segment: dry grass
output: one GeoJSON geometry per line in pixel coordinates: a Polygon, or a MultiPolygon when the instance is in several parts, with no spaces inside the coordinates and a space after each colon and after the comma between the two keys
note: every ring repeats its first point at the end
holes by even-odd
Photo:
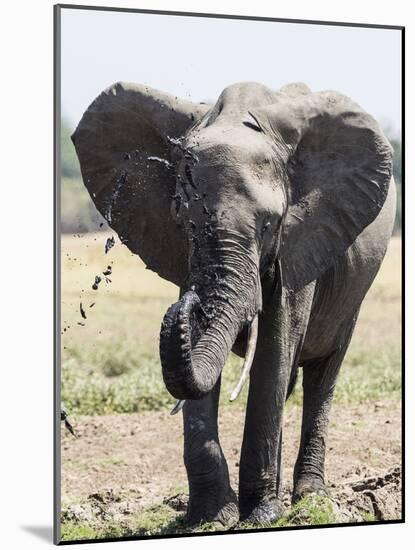
{"type": "Polygon", "coordinates": [[[62,326],[69,324],[71,328],[63,338],[64,345],[81,342],[87,345],[96,345],[96,341],[112,338],[133,339],[137,340],[137,345],[156,351],[158,334],[162,317],[167,307],[177,299],[178,291],[174,285],[165,281],[152,272],[145,269],[143,262],[116,239],[116,244],[106,255],[104,249],[108,234],[99,233],[76,236],[62,236],[62,326]],[[102,273],[108,265],[112,266],[113,272],[110,278],[112,282],[107,285],[103,279],[97,291],[91,289],[96,274],[102,277],[102,273]],[[84,327],[77,325],[77,321],[82,321],[79,311],[80,300],[84,305],[88,317],[84,327]],[[94,308],[87,307],[95,301],[94,308]]]}
{"type": "MultiPolygon", "coordinates": [[[[177,299],[178,291],[176,286],[162,279],[152,271],[146,270],[142,261],[118,241],[108,254],[104,254],[104,246],[109,233],[62,236],[62,326],[71,325],[71,329],[63,338],[64,345],[79,341],[91,345],[95,344],[96,339],[117,338],[133,338],[137,340],[137,345],[142,345],[157,353],[158,336],[161,320],[168,306],[177,299]],[[112,284],[102,282],[97,292],[91,289],[95,274],[100,274],[110,263],[113,267],[112,284]],[[79,312],[79,301],[88,306],[92,301],[96,304],[92,310],[85,307],[88,318],[85,327],[77,326],[77,321],[82,321],[79,312]]],[[[363,346],[371,348],[381,345],[399,346],[401,325],[401,308],[400,304],[401,288],[401,239],[393,238],[390,244],[387,255],[379,273],[363,304],[351,348],[363,346]]]]}
{"type": "MultiPolygon", "coordinates": [[[[83,414],[125,412],[162,407],[172,401],[164,388],[159,367],[158,350],[160,324],[167,307],[177,299],[179,289],[145,268],[144,264],[115,238],[116,245],[105,255],[105,243],[110,233],[68,235],[62,236],[62,340],[63,396],[69,410],[83,414]],[[112,268],[111,283],[106,283],[102,274],[109,264],[112,268]],[[96,292],[91,288],[96,274],[103,278],[96,292]],[[81,300],[87,316],[86,321],[81,318],[79,307],[81,300]]],[[[353,339],[345,361],[354,371],[343,369],[337,394],[338,399],[349,402],[354,399],[360,401],[383,396],[391,392],[397,395],[400,386],[401,282],[401,242],[398,237],[391,240],[387,255],[379,273],[363,304],[353,339]]],[[[238,375],[240,360],[233,355],[225,371],[223,385],[227,396],[238,375]]]]}
{"type": "Polygon", "coordinates": [[[351,351],[364,347],[368,350],[383,348],[400,348],[401,340],[401,239],[395,236],[391,241],[385,259],[377,276],[363,303],[351,346],[351,351]]]}

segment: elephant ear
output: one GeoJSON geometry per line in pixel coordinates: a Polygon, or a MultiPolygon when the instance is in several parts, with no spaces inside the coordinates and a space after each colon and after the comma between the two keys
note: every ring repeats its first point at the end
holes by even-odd
{"type": "Polygon", "coordinates": [[[170,95],[145,86],[128,83],[116,83],[101,93],[87,109],[72,137],[80,163],[83,180],[96,207],[119,236],[120,240],[134,253],[139,255],[149,268],[164,278],[178,285],[183,283],[187,275],[187,243],[184,235],[171,217],[170,206],[175,190],[175,175],[170,156],[171,149],[191,126],[205,114],[210,107],[180,100],[170,95]]]}
{"type": "Polygon", "coordinates": [[[376,218],[385,202],[392,174],[392,149],[375,120],[347,97],[335,92],[320,92],[287,97],[280,96],[275,104],[251,113],[263,131],[271,136],[279,168],[287,189],[287,210],[283,228],[280,254],[284,286],[296,291],[316,279],[333,264],[337,256],[342,255],[366,226],[376,218]]]}

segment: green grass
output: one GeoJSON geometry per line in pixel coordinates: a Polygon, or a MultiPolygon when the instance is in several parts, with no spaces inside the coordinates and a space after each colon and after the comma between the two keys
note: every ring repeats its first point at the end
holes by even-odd
{"type": "MultiPolygon", "coordinates": [[[[174,400],[166,390],[162,376],[159,358],[151,353],[138,349],[134,341],[125,341],[121,344],[110,340],[86,351],[78,347],[71,347],[64,350],[62,361],[62,400],[67,410],[72,414],[93,415],[133,412],[152,410],[163,410],[173,405],[174,400]]],[[[239,376],[241,361],[238,357],[231,357],[224,373],[221,398],[224,405],[228,403],[230,394],[239,376]]],[[[245,389],[240,401],[246,399],[247,389],[245,389]]]]}
{"type": "Polygon", "coordinates": [[[61,524],[61,541],[75,541],[82,540],[93,539],[97,538],[97,531],[85,523],[79,523],[70,521],[61,524]]]}
{"type": "Polygon", "coordinates": [[[284,516],[273,525],[276,527],[283,527],[299,525],[326,525],[338,522],[338,520],[334,512],[332,503],[330,499],[326,497],[316,495],[312,495],[304,498],[290,508],[284,516]]]}
{"type": "Polygon", "coordinates": [[[362,521],[367,522],[372,522],[377,521],[376,518],[373,513],[362,511],[361,515],[362,519],[362,521]]]}
{"type": "MultiPolygon", "coordinates": [[[[385,350],[376,350],[351,352],[347,355],[340,372],[335,391],[334,402],[340,404],[362,403],[384,398],[393,399],[399,399],[401,394],[401,356],[399,350],[395,349],[385,350]]],[[[302,405],[302,394],[301,383],[302,373],[300,368],[299,377],[296,387],[288,403],[302,405]]]]}
{"type": "MultiPolygon", "coordinates": [[[[65,521],[65,512],[63,512],[62,531],[62,540],[100,539],[112,537],[129,536],[148,536],[172,534],[182,534],[194,532],[206,532],[218,530],[218,523],[207,523],[194,527],[187,527],[185,523],[185,514],[176,512],[166,505],[162,505],[152,506],[138,513],[133,514],[125,520],[113,519],[108,519],[104,522],[98,520],[94,523],[76,522],[71,519],[65,521]]],[[[339,523],[339,519],[334,510],[332,501],[326,497],[315,495],[310,495],[301,500],[293,506],[287,509],[283,517],[268,526],[270,528],[280,528],[304,525],[326,525],[339,523]]],[[[254,529],[258,526],[244,522],[236,525],[234,529],[239,530],[254,529]]],[[[375,521],[374,515],[362,511],[361,520],[366,522],[375,521]]]]}
{"type": "Polygon", "coordinates": [[[166,505],[160,505],[151,507],[137,518],[135,525],[135,533],[141,535],[159,535],[175,533],[183,533],[186,529],[184,521],[184,514],[176,514],[171,508],[166,505]]]}
{"type": "Polygon", "coordinates": [[[71,521],[62,523],[61,528],[61,541],[69,541],[91,539],[97,539],[118,538],[127,536],[137,534],[128,527],[116,522],[108,522],[104,527],[92,527],[86,523],[78,523],[71,521]]]}
{"type": "MultiPolygon", "coordinates": [[[[86,352],[77,347],[68,348],[63,354],[62,371],[62,400],[69,413],[83,415],[125,413],[153,410],[164,410],[172,406],[174,401],[165,388],[158,357],[137,348],[134,341],[113,342],[109,340],[86,352]]],[[[368,352],[350,353],[341,370],[335,394],[335,402],[344,404],[364,402],[384,398],[399,398],[401,385],[401,365],[399,350],[379,351],[372,350],[368,352]]],[[[226,407],[229,403],[229,396],[239,376],[241,361],[237,356],[232,356],[225,367],[222,380],[221,405],[226,407]]],[[[301,371],[295,390],[288,403],[296,406],[302,403],[301,371]]],[[[246,387],[238,402],[245,404],[247,393],[246,387]]]]}
{"type": "MultiPolygon", "coordinates": [[[[297,526],[304,525],[327,525],[340,522],[334,511],[332,501],[327,497],[316,495],[310,495],[302,499],[294,505],[286,510],[283,516],[278,520],[269,525],[270,528],[276,528],[297,526]]],[[[255,529],[257,526],[248,522],[244,522],[238,525],[237,529],[255,529]]]]}
{"type": "MultiPolygon", "coordinates": [[[[184,521],[184,514],[178,514],[168,506],[163,504],[157,506],[153,506],[139,513],[133,514],[123,521],[118,518],[108,519],[104,522],[97,521],[89,523],[83,521],[65,520],[65,510],[62,514],[61,533],[62,540],[102,539],[114,537],[115,538],[129,536],[150,536],[177,533],[181,533],[190,532],[190,529],[186,528],[184,521]]],[[[204,526],[200,529],[205,529],[208,527],[204,526]]]]}
{"type": "Polygon", "coordinates": [[[172,404],[172,399],[165,388],[163,383],[159,361],[145,353],[136,350],[132,343],[124,342],[121,346],[110,341],[97,348],[92,348],[92,352],[82,359],[78,349],[71,348],[65,353],[62,363],[62,400],[67,410],[72,414],[82,414],[87,415],[120,413],[162,409],[172,404]],[[119,368],[121,364],[125,365],[123,369],[119,368]]]}

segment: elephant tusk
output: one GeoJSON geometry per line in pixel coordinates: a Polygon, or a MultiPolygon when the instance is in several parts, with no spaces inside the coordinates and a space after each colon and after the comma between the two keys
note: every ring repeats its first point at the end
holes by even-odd
{"type": "Polygon", "coordinates": [[[249,328],[247,350],[239,381],[232,393],[230,399],[231,402],[235,400],[239,395],[249,375],[252,365],[255,354],[258,334],[258,315],[257,313],[249,328]]]}
{"type": "Polygon", "coordinates": [[[174,415],[178,413],[183,407],[186,401],[187,400],[178,400],[170,412],[170,415],[174,415]]]}

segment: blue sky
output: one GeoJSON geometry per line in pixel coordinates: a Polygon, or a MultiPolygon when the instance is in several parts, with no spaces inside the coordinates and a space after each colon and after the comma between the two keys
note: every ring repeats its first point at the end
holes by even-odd
{"type": "Polygon", "coordinates": [[[389,126],[396,132],[400,132],[401,88],[401,72],[400,31],[387,29],[375,29],[186,17],[66,9],[62,11],[62,113],[73,128],[90,103],[105,87],[118,80],[142,83],[193,101],[215,100],[224,87],[237,81],[257,81],[276,89],[289,82],[304,81],[314,90],[333,89],[350,96],[375,117],[385,126],[389,126]]]}

